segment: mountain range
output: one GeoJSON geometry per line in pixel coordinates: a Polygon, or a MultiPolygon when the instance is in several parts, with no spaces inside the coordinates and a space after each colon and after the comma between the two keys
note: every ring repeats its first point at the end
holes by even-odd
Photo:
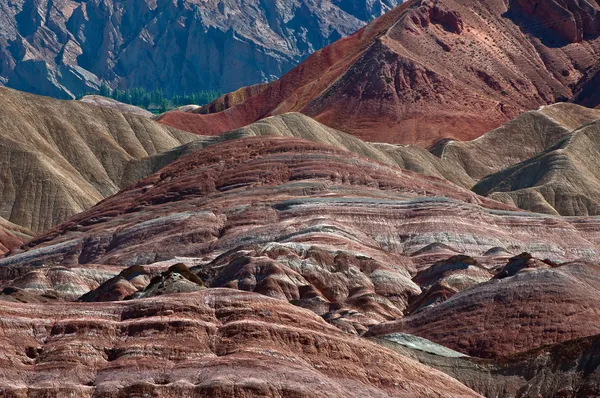
{"type": "MultiPolygon", "coordinates": [[[[372,22],[316,52],[276,81],[237,89],[204,106],[187,106],[158,115],[97,95],[66,101],[0,87],[0,353],[0,396],[14,397],[37,395],[96,397],[142,396],[291,397],[600,397],[600,175],[596,167],[600,154],[600,115],[597,80],[600,45],[600,4],[591,0],[487,0],[411,0],[392,9],[393,3],[331,1],[293,3],[319,14],[300,12],[311,23],[330,21],[329,30],[342,14],[364,21],[391,8],[372,22]]],[[[128,7],[106,2],[70,3],[73,18],[85,8],[89,22],[102,10],[122,33],[138,25],[122,23],[128,7]]],[[[213,5],[223,15],[247,8],[266,13],[273,4],[231,1],[213,5]]],[[[210,3],[143,3],[155,10],[208,9],[210,3]]],[[[259,30],[261,23],[249,24],[251,13],[234,21],[259,30]]],[[[228,55],[249,60],[227,42],[228,55]]],[[[34,12],[45,10],[43,2],[30,7],[34,12]]],[[[147,14],[139,3],[136,18],[147,14]]],[[[260,30],[260,40],[275,38],[260,30]]],[[[184,24],[187,35],[199,30],[184,24]]],[[[156,59],[174,60],[164,53],[156,59]]]]}
{"type": "Polygon", "coordinates": [[[398,4],[398,0],[254,0],[248,1],[226,0],[193,1],[143,0],[112,1],[100,0],[86,1],[76,0],[1,0],[0,8],[0,84],[17,89],[64,99],[73,99],[89,92],[97,92],[103,83],[115,88],[130,88],[161,89],[170,96],[208,89],[232,90],[239,87],[276,79],[296,65],[311,53],[340,38],[352,33],[369,21],[398,4]]]}

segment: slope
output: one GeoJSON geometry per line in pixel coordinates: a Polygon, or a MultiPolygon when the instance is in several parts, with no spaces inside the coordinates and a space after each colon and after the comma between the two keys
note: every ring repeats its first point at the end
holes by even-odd
{"type": "Polygon", "coordinates": [[[204,115],[178,112],[168,113],[161,118],[160,122],[188,131],[204,134],[216,134],[246,125],[269,115],[293,111],[300,111],[331,127],[348,132],[368,141],[399,143],[414,143],[427,146],[442,138],[473,139],[513,118],[522,112],[555,102],[557,98],[573,96],[572,88],[583,78],[585,70],[596,63],[600,52],[600,39],[598,35],[598,15],[600,8],[595,2],[570,0],[561,3],[556,0],[540,0],[538,8],[532,9],[523,1],[413,0],[398,7],[348,38],[342,39],[314,54],[282,78],[240,104],[219,113],[204,115]]]}
{"type": "Polygon", "coordinates": [[[0,217],[38,233],[93,205],[105,197],[115,193],[121,188],[121,180],[124,168],[130,160],[156,154],[193,140],[195,136],[156,123],[149,119],[75,101],[67,102],[27,94],[0,87],[0,191],[2,198],[0,202],[0,217]]]}

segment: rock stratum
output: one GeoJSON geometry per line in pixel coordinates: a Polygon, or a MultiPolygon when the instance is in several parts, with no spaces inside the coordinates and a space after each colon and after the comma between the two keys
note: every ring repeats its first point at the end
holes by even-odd
{"type": "Polygon", "coordinates": [[[276,79],[295,66],[308,55],[340,38],[353,33],[373,18],[381,15],[398,4],[398,0],[327,0],[316,2],[304,0],[253,1],[221,0],[198,1],[136,0],[118,1],[42,0],[3,0],[0,5],[0,84],[17,89],[67,99],[97,91],[104,81],[114,88],[132,88],[161,89],[170,96],[186,92],[210,89],[230,90],[276,79]]]}
{"type": "MultiPolygon", "coordinates": [[[[511,122],[473,141],[442,141],[430,151],[418,146],[371,143],[324,125],[301,113],[283,113],[216,136],[195,136],[113,108],[120,104],[93,105],[79,101],[65,102],[4,90],[5,106],[7,130],[9,177],[28,165],[14,161],[16,154],[55,162],[90,186],[104,182],[115,189],[58,225],[36,234],[7,221],[1,224],[0,293],[1,322],[0,395],[20,397],[34,394],[92,396],[139,395],[290,396],[503,396],[508,397],[563,394],[562,386],[583,392],[597,391],[596,362],[586,354],[600,332],[600,220],[596,217],[533,213],[471,191],[469,187],[561,149],[573,159],[595,159],[597,111],[572,104],[557,104],[521,114],[511,122]],[[106,170],[107,177],[88,178],[87,170],[106,170]],[[99,148],[115,150],[104,158],[99,148]],[[100,163],[86,163],[85,153],[100,163]]],[[[591,172],[583,167],[569,176],[591,172]]]]}
{"type": "Polygon", "coordinates": [[[299,111],[329,126],[355,135],[367,141],[395,143],[414,143],[427,147],[441,138],[472,139],[507,122],[524,111],[575,96],[574,87],[589,78],[588,71],[597,65],[600,52],[599,19],[600,6],[592,0],[576,1],[539,0],[539,7],[530,8],[526,1],[421,0],[404,3],[351,36],[340,40],[314,54],[279,80],[225,111],[205,115],[206,107],[191,113],[173,112],[162,117],[160,122],[188,131],[204,134],[216,134],[243,126],[270,115],[299,111]]]}
{"type": "Polygon", "coordinates": [[[255,294],[227,289],[209,289],[197,293],[114,303],[79,303],[35,305],[0,302],[2,316],[1,341],[4,354],[0,362],[0,393],[6,397],[20,397],[31,393],[51,395],[75,395],[81,397],[139,395],[149,394],[164,397],[175,397],[186,395],[232,397],[326,396],[331,397],[475,397],[479,395],[443,373],[370,342],[344,333],[329,325],[313,313],[282,301],[255,294]]]}
{"type": "MultiPolygon", "coordinates": [[[[410,306],[423,292],[426,286],[412,276],[438,259],[447,258],[449,253],[473,256],[488,267],[505,262],[507,258],[525,251],[556,262],[576,260],[598,261],[598,220],[594,218],[565,218],[525,212],[475,194],[439,178],[424,176],[329,146],[291,137],[258,136],[234,139],[213,144],[182,157],[159,171],[30,241],[0,262],[0,266],[24,274],[46,266],[80,267],[90,264],[153,267],[175,261],[184,263],[201,278],[204,286],[233,288],[261,293],[311,309],[336,326],[351,333],[363,333],[371,326],[403,317],[411,311],[410,306]]],[[[490,279],[492,274],[483,269],[472,275],[476,283],[490,279]]],[[[469,286],[453,285],[458,292],[469,286]]]]}

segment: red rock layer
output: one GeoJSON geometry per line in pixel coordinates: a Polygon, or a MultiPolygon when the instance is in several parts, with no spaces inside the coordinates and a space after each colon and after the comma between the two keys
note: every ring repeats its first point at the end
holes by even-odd
{"type": "MultiPolygon", "coordinates": [[[[230,287],[257,292],[291,302],[314,311],[342,329],[359,334],[370,325],[402,317],[408,305],[422,290],[410,278],[417,270],[431,265],[430,259],[440,254],[434,247],[440,244],[452,252],[481,256],[488,255],[491,249],[498,250],[502,258],[509,252],[531,251],[540,257],[561,261],[583,257],[596,261],[600,259],[597,246],[585,237],[600,230],[597,219],[561,218],[523,212],[476,195],[442,180],[391,167],[342,150],[294,138],[254,137],[216,144],[187,156],[41,236],[26,246],[25,250],[0,260],[0,265],[21,269],[43,264],[58,264],[69,267],[90,263],[126,266],[168,261],[183,262],[197,272],[207,287],[230,287]]],[[[129,292],[129,282],[122,281],[129,292]]]]}
{"type": "Polygon", "coordinates": [[[14,236],[11,232],[0,227],[0,255],[1,255],[16,247],[20,246],[23,242],[22,240],[14,236]]]}
{"type": "Polygon", "coordinates": [[[592,1],[575,1],[540,0],[535,7],[524,1],[421,0],[407,2],[348,38],[343,39],[316,53],[282,78],[242,103],[219,113],[204,115],[175,112],[166,114],[160,122],[200,134],[216,134],[245,125],[268,115],[292,111],[300,111],[328,125],[354,134],[369,141],[430,144],[441,138],[472,139],[504,123],[521,112],[573,96],[572,88],[583,78],[586,69],[596,64],[600,53],[600,37],[598,31],[600,6],[592,1]]]}
{"type": "Polygon", "coordinates": [[[340,332],[309,311],[264,296],[225,289],[209,289],[201,292],[116,303],[91,303],[31,305],[0,302],[0,348],[3,354],[0,358],[0,394],[4,397],[24,397],[33,394],[48,396],[106,397],[151,395],[164,397],[199,396],[224,397],[458,397],[474,397],[478,395],[450,377],[368,341],[340,332]]]}
{"type": "Polygon", "coordinates": [[[417,335],[473,356],[486,357],[504,356],[542,346],[600,333],[600,266],[582,263],[571,263],[556,268],[524,269],[513,276],[484,283],[459,293],[442,303],[400,320],[375,326],[370,331],[371,335],[387,334],[399,331],[417,335]]]}

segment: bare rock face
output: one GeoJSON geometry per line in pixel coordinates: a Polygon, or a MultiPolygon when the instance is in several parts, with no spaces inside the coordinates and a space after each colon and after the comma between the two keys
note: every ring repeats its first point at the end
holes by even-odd
{"type": "Polygon", "coordinates": [[[81,397],[149,394],[166,397],[191,395],[229,397],[276,397],[285,395],[301,397],[322,396],[325,391],[329,397],[475,397],[479,395],[443,373],[370,342],[344,333],[329,325],[312,312],[264,296],[227,289],[208,289],[200,292],[115,303],[26,304],[0,303],[3,326],[0,330],[0,345],[5,356],[0,365],[0,395],[7,397],[18,397],[32,392],[50,395],[73,395],[81,397]]]}
{"type": "Polygon", "coordinates": [[[431,306],[433,306],[445,301],[457,293],[489,280],[495,275],[471,257],[463,255],[456,255],[444,260],[438,261],[428,268],[421,271],[414,276],[413,280],[422,290],[422,294],[415,298],[410,304],[407,310],[408,313],[415,313],[431,306]]]}
{"type": "Polygon", "coordinates": [[[12,249],[16,248],[26,241],[30,239],[33,235],[33,233],[23,227],[18,226],[0,217],[0,255],[5,253],[12,249]]]}
{"type": "Polygon", "coordinates": [[[525,209],[568,216],[577,215],[600,215],[600,203],[598,199],[600,192],[600,175],[596,166],[600,150],[600,119],[579,128],[546,150],[522,162],[485,177],[473,187],[474,191],[506,203],[513,204],[525,209]]]}
{"type": "Polygon", "coordinates": [[[534,2],[494,0],[483,2],[468,0],[420,0],[401,5],[350,37],[342,39],[316,53],[282,78],[243,102],[224,111],[208,115],[173,112],[163,116],[161,122],[185,130],[203,134],[215,134],[243,126],[269,115],[293,111],[300,111],[331,127],[353,134],[367,141],[395,143],[416,143],[426,147],[442,138],[473,139],[505,123],[522,112],[555,102],[560,98],[573,98],[578,83],[587,79],[586,71],[597,64],[600,52],[600,36],[596,34],[600,7],[595,1],[569,1],[540,0],[539,10],[526,10],[522,4],[534,2]],[[558,14],[571,18],[555,25],[546,24],[541,13],[544,8],[560,8],[558,14]]]}
{"type": "Polygon", "coordinates": [[[569,263],[555,268],[525,268],[511,276],[480,284],[457,294],[444,302],[397,321],[375,326],[368,332],[373,335],[382,335],[398,331],[417,335],[461,352],[478,357],[497,357],[526,351],[544,345],[559,343],[576,338],[594,335],[600,333],[600,326],[597,321],[600,311],[600,266],[583,263],[569,263]]]}
{"type": "Polygon", "coordinates": [[[184,1],[148,0],[107,1],[49,0],[3,0],[0,4],[0,82],[8,87],[67,99],[98,90],[102,81],[119,88],[143,87],[150,89],[162,88],[166,93],[174,94],[205,89],[219,89],[227,90],[275,79],[291,69],[309,54],[342,37],[353,33],[374,17],[378,17],[398,4],[398,0],[359,0],[352,8],[344,1],[325,1],[317,3],[304,0],[255,0],[242,2],[235,0],[184,1]]]}
{"type": "Polygon", "coordinates": [[[128,163],[132,160],[154,155],[195,139],[194,135],[173,129],[157,123],[147,118],[91,105],[78,101],[63,101],[27,94],[0,87],[0,217],[31,231],[39,233],[92,206],[105,197],[115,193],[121,188],[121,180],[128,163]]]}
{"type": "Polygon", "coordinates": [[[83,267],[63,267],[59,266],[49,267],[33,267],[29,269],[3,269],[0,285],[4,290],[2,300],[28,302],[60,300],[73,301],[92,290],[97,288],[120,271],[115,267],[92,265],[87,265],[83,267]]]}
{"type": "Polygon", "coordinates": [[[576,103],[589,107],[596,108],[600,108],[600,90],[597,89],[600,87],[600,62],[594,67],[590,68],[586,73],[585,77],[575,89],[576,95],[573,100],[576,103]]]}
{"type": "Polygon", "coordinates": [[[409,145],[395,145],[365,142],[349,134],[328,127],[303,114],[294,112],[278,115],[266,118],[241,128],[226,132],[217,136],[199,136],[195,141],[162,153],[130,162],[122,179],[124,186],[132,184],[158,171],[163,167],[185,155],[190,154],[211,145],[244,137],[276,136],[283,137],[295,137],[353,152],[361,156],[384,163],[391,166],[397,166],[429,176],[444,178],[462,187],[469,188],[474,184],[473,179],[459,166],[450,165],[421,147],[409,145]]]}

